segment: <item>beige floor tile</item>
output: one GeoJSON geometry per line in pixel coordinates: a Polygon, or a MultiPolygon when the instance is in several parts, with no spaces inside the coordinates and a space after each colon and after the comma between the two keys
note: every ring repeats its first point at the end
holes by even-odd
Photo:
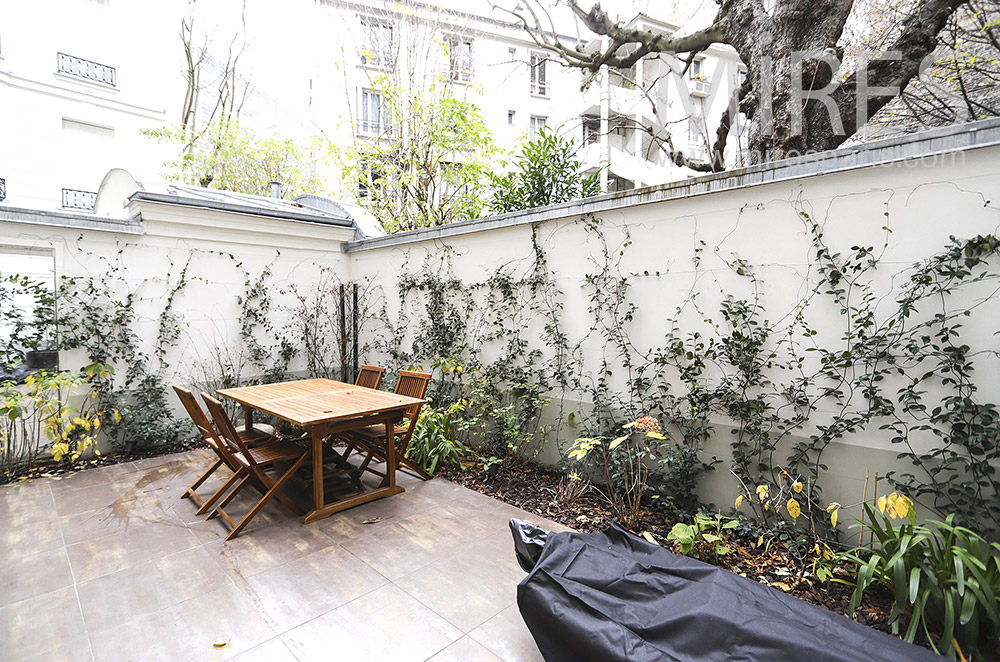
{"type": "MultiPolygon", "coordinates": [[[[243,532],[233,540],[206,544],[206,548],[225,571],[235,578],[246,578],[333,545],[333,543],[317,529],[310,525],[304,525],[297,519],[243,532]]],[[[226,533],[226,529],[220,524],[215,523],[226,533]]]]}
{"type": "Polygon", "coordinates": [[[342,543],[343,547],[382,574],[391,580],[396,580],[445,556],[462,546],[465,540],[445,529],[438,530],[424,520],[414,521],[408,518],[395,523],[369,534],[353,538],[342,543]]]}
{"type": "Polygon", "coordinates": [[[276,631],[282,633],[386,584],[388,580],[345,550],[335,545],[250,577],[243,590],[276,631]]]}
{"type": "Polygon", "coordinates": [[[88,630],[94,633],[114,627],[131,620],[175,605],[210,591],[230,585],[231,581],[204,549],[197,547],[78,584],[79,596],[88,630]]]}
{"type": "Polygon", "coordinates": [[[113,482],[132,480],[137,469],[130,463],[123,463],[83,470],[54,479],[51,486],[53,492],[103,485],[113,482]]]}
{"type": "Polygon", "coordinates": [[[430,658],[428,662],[502,662],[502,660],[470,637],[466,636],[450,645],[440,652],[430,658]]]}
{"type": "Polygon", "coordinates": [[[284,634],[282,638],[296,657],[303,662],[315,660],[330,660],[332,651],[336,651],[337,660],[392,660],[400,662],[419,662],[437,653],[461,637],[461,632],[394,585],[386,585],[284,634]]]}
{"type": "Polygon", "coordinates": [[[67,548],[77,582],[83,582],[197,546],[199,541],[183,524],[170,522],[160,523],[143,523],[130,526],[122,532],[67,546],[67,548]]]}
{"type": "Polygon", "coordinates": [[[396,581],[395,584],[443,617],[462,631],[468,633],[516,602],[516,585],[524,576],[523,571],[512,562],[481,542],[468,545],[449,555],[396,581]],[[463,596],[461,600],[454,599],[459,595],[463,596]]]}
{"type": "Polygon", "coordinates": [[[7,527],[22,526],[42,521],[51,521],[55,516],[52,494],[51,490],[42,490],[34,489],[27,491],[8,488],[0,488],[0,526],[7,527]]]}
{"type": "MultiPolygon", "coordinates": [[[[537,660],[538,653],[513,603],[523,573],[517,568],[507,522],[511,516],[528,519],[553,530],[565,528],[441,479],[426,481],[399,476],[406,491],[307,525],[278,503],[269,504],[236,540],[223,542],[227,527],[194,514],[197,506],[180,495],[211,463],[212,457],[204,450],[84,471],[57,481],[50,478],[0,488],[0,544],[4,549],[31,550],[30,557],[7,555],[0,578],[0,624],[0,656],[5,659],[72,660],[277,660],[331,659],[334,650],[338,659],[537,660]]],[[[260,496],[247,490],[233,502],[234,515],[245,513],[260,496]]],[[[201,489],[207,495],[229,476],[221,471],[201,489]]]]}
{"type": "Polygon", "coordinates": [[[71,545],[118,533],[123,533],[130,529],[144,524],[161,523],[181,524],[180,520],[173,511],[164,507],[160,499],[154,495],[133,496],[129,494],[124,494],[108,507],[95,509],[60,517],[59,521],[66,544],[71,545]]]}
{"type": "MultiPolygon", "coordinates": [[[[42,520],[14,525],[0,523],[0,550],[18,550],[24,548],[38,552],[62,548],[64,544],[63,535],[58,518],[46,517],[42,520]]],[[[54,510],[50,514],[54,516],[54,510]]]]}
{"type": "Polygon", "coordinates": [[[74,587],[67,587],[56,591],[0,607],[0,640],[4,659],[18,660],[33,656],[41,657],[47,653],[78,642],[81,634],[85,632],[83,619],[74,587]]]}
{"type": "Polygon", "coordinates": [[[0,605],[6,605],[72,585],[73,578],[65,548],[61,548],[30,554],[24,553],[33,548],[29,545],[14,549],[5,550],[0,568],[0,605]]]}
{"type": "Polygon", "coordinates": [[[97,509],[104,509],[115,510],[122,502],[127,502],[131,497],[124,497],[130,490],[131,485],[126,482],[111,482],[102,484],[74,489],[57,491],[53,493],[56,511],[59,516],[66,516],[97,509]]]}
{"type": "Polygon", "coordinates": [[[201,595],[181,604],[130,621],[117,627],[90,636],[96,662],[147,662],[206,661],[231,659],[273,638],[275,634],[235,586],[230,585],[201,595]],[[226,644],[217,648],[214,644],[226,644]]]}
{"type": "Polygon", "coordinates": [[[84,634],[73,642],[55,649],[22,658],[22,662],[91,662],[93,658],[89,640],[84,634]]]}
{"type": "Polygon", "coordinates": [[[370,502],[366,504],[336,513],[309,526],[314,526],[336,542],[344,542],[360,535],[369,534],[406,518],[435,507],[439,505],[437,501],[414,492],[408,491],[400,494],[370,502]]]}
{"type": "Polygon", "coordinates": [[[469,636],[496,655],[507,662],[542,662],[543,659],[528,629],[524,622],[516,605],[512,605],[488,621],[471,632],[469,636]]]}
{"type": "Polygon", "coordinates": [[[237,662],[297,662],[297,659],[291,652],[281,639],[276,637],[250,650],[236,656],[233,660],[237,662]]]}

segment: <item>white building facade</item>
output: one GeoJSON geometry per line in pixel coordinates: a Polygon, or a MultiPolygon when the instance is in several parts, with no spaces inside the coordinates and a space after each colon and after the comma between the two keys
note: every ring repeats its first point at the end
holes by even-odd
{"type": "MultiPolygon", "coordinates": [[[[375,138],[386,128],[385,106],[378,89],[388,83],[400,86],[447,86],[453,96],[477,104],[497,145],[508,153],[544,126],[579,142],[587,171],[605,171],[611,191],[690,177],[693,171],[674,165],[662,144],[665,131],[690,160],[707,159],[707,132],[724,110],[742,65],[730,49],[709,49],[687,72],[676,59],[663,56],[640,61],[633,70],[591,77],[564,66],[539,49],[526,32],[487,5],[403,3],[337,0],[289,0],[280,5],[262,0],[223,0],[203,7],[178,0],[154,3],[53,0],[10,6],[0,27],[0,119],[4,134],[0,155],[0,193],[7,203],[38,209],[90,210],[102,178],[113,166],[126,169],[142,182],[165,175],[164,163],[177,156],[176,145],[160,144],[139,132],[179,123],[184,90],[184,55],[179,35],[182,18],[194,16],[194,44],[209,52],[203,66],[201,106],[212,105],[214,68],[237,52],[237,81],[245,98],[239,120],[260,135],[276,134],[301,141],[313,138],[337,147],[375,138]]],[[[322,148],[307,154],[320,174],[342,195],[352,187],[336,185],[341,170],[322,148]]],[[[678,26],[639,15],[631,23],[644,28],[673,32],[678,26]]]]}

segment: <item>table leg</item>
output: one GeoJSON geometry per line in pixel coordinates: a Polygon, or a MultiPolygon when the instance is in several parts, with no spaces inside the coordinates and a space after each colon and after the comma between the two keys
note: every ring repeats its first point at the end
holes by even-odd
{"type": "Polygon", "coordinates": [[[394,423],[387,417],[385,424],[385,437],[387,445],[386,454],[386,475],[382,485],[390,487],[396,487],[396,454],[394,434],[394,423]]]}
{"type": "Polygon", "coordinates": [[[323,435],[316,430],[312,430],[310,434],[312,442],[313,480],[313,490],[314,510],[319,510],[323,508],[325,496],[324,492],[323,463],[323,435]]]}
{"type": "Polygon", "coordinates": [[[245,430],[250,433],[253,429],[253,409],[246,405],[242,405],[245,421],[245,430]]]}

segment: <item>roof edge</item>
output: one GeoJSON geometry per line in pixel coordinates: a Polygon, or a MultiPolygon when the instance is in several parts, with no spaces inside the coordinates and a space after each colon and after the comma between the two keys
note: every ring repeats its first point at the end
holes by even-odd
{"type": "Polygon", "coordinates": [[[468,234],[488,230],[536,223],[548,220],[600,213],[622,208],[745,188],[771,183],[809,178],[817,176],[1000,145],[1000,117],[935,129],[858,145],[691,178],[685,180],[571,201],[554,205],[403,232],[386,236],[356,240],[345,244],[345,252],[355,252],[468,234]]]}
{"type": "Polygon", "coordinates": [[[143,201],[192,208],[199,208],[295,221],[306,222],[339,227],[354,228],[356,224],[350,219],[341,219],[315,214],[304,213],[291,210],[286,211],[239,204],[219,202],[211,200],[188,198],[182,196],[139,190],[129,196],[128,202],[143,201]]]}

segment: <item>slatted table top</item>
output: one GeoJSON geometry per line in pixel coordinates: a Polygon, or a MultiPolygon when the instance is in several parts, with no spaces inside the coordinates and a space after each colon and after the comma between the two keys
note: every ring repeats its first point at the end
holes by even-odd
{"type": "Polygon", "coordinates": [[[307,379],[302,380],[219,390],[218,394],[244,405],[270,414],[300,426],[306,426],[406,408],[425,401],[422,400],[327,379],[307,379]]]}

